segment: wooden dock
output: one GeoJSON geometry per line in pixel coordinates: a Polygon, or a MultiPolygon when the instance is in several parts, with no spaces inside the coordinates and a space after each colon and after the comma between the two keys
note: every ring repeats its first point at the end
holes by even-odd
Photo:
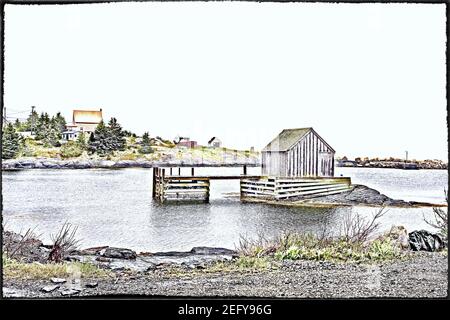
{"type": "Polygon", "coordinates": [[[179,175],[173,174],[178,172],[180,174],[182,170],[173,170],[173,168],[153,168],[153,185],[152,198],[161,203],[168,201],[190,201],[209,202],[210,194],[210,180],[240,180],[240,195],[241,199],[254,198],[272,200],[287,200],[295,198],[305,198],[329,195],[335,194],[347,191],[351,189],[351,180],[347,177],[271,177],[251,175],[247,175],[246,167],[244,166],[242,175],[195,175],[194,167],[191,170],[191,175],[179,175]]]}
{"type": "Polygon", "coordinates": [[[231,175],[225,176],[221,175],[195,176],[194,168],[191,169],[191,175],[174,175],[177,171],[181,174],[181,170],[173,170],[173,168],[153,168],[153,186],[152,197],[161,203],[168,201],[192,201],[209,202],[210,188],[210,180],[239,180],[244,178],[249,179],[258,179],[262,177],[258,176],[252,175],[247,175],[247,167],[243,166],[243,175],[231,175]]]}

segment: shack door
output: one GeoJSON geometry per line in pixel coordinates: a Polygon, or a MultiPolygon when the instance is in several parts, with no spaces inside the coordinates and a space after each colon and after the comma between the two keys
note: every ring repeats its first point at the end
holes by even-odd
{"type": "Polygon", "coordinates": [[[327,176],[332,176],[333,174],[333,167],[332,169],[333,163],[333,155],[331,152],[321,151],[318,155],[318,175],[326,177],[327,176]]]}

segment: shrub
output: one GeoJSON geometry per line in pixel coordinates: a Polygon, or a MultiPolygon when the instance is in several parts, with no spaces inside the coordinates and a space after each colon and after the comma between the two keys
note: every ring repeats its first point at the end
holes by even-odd
{"type": "Polygon", "coordinates": [[[139,148],[139,153],[144,154],[149,154],[154,153],[154,149],[150,146],[149,145],[145,145],[139,148]]]}
{"type": "Polygon", "coordinates": [[[69,141],[63,145],[60,150],[60,154],[62,158],[67,158],[80,157],[83,152],[83,150],[81,146],[77,143],[73,141],[69,141]]]}

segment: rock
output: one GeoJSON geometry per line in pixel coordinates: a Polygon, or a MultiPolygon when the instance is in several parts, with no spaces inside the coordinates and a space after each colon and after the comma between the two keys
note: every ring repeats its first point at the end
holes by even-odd
{"type": "Polygon", "coordinates": [[[66,279],[60,278],[52,278],[50,279],[52,283],[59,284],[65,283],[66,281],[66,279]]]}
{"type": "Polygon", "coordinates": [[[193,247],[190,252],[190,253],[194,254],[203,255],[236,255],[237,253],[236,251],[224,248],[204,247],[193,247]]]}
{"type": "Polygon", "coordinates": [[[386,238],[386,237],[390,239],[392,244],[397,247],[401,249],[409,249],[410,247],[408,234],[406,228],[402,226],[392,226],[389,232],[379,238],[386,238]]]}
{"type": "Polygon", "coordinates": [[[126,259],[136,259],[137,255],[135,251],[129,249],[123,248],[108,247],[108,248],[103,249],[98,253],[102,256],[107,258],[126,259]]]}
{"type": "Polygon", "coordinates": [[[79,262],[82,260],[78,257],[74,256],[68,256],[64,258],[65,261],[74,262],[79,262]]]}
{"type": "Polygon", "coordinates": [[[90,168],[92,167],[92,165],[89,161],[83,160],[77,160],[79,161],[74,161],[73,168],[79,169],[90,168]]]}
{"type": "Polygon", "coordinates": [[[85,249],[79,251],[75,251],[74,254],[79,255],[97,255],[99,254],[101,250],[108,248],[108,246],[102,246],[98,247],[94,247],[85,249]]]}
{"type": "Polygon", "coordinates": [[[22,290],[18,290],[5,287],[3,287],[3,293],[4,297],[14,298],[21,297],[23,296],[23,292],[22,290]]]}
{"type": "Polygon", "coordinates": [[[43,286],[45,287],[41,288],[41,291],[46,292],[48,293],[53,291],[57,289],[58,287],[59,289],[59,285],[51,285],[47,286],[43,286]]]}
{"type": "Polygon", "coordinates": [[[413,251],[435,251],[442,250],[445,246],[443,239],[437,234],[431,233],[425,230],[421,230],[419,231],[414,231],[409,234],[409,242],[410,246],[413,251]]]}
{"type": "Polygon", "coordinates": [[[98,286],[98,282],[89,282],[84,285],[88,288],[94,288],[98,286]]]}
{"type": "Polygon", "coordinates": [[[111,258],[107,258],[102,256],[97,256],[95,260],[101,262],[111,262],[112,260],[111,258]]]}
{"type": "Polygon", "coordinates": [[[45,161],[41,163],[43,164],[42,165],[46,168],[56,169],[60,169],[60,165],[58,163],[51,161],[45,161]]]}
{"type": "Polygon", "coordinates": [[[100,167],[109,168],[114,166],[115,164],[115,162],[114,161],[106,160],[101,160],[98,165],[100,167]]]}
{"type": "Polygon", "coordinates": [[[75,289],[68,289],[61,291],[61,295],[65,296],[72,295],[80,293],[81,290],[75,289]]]}

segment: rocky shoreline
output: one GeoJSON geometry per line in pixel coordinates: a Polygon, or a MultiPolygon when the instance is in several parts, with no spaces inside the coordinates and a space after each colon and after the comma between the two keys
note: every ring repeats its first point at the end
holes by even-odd
{"type": "Polygon", "coordinates": [[[447,256],[438,252],[414,252],[409,259],[372,264],[338,263],[315,261],[283,261],[277,269],[244,272],[232,271],[207,272],[207,270],[182,268],[177,271],[162,268],[141,272],[114,271],[113,276],[105,278],[57,279],[32,280],[28,279],[3,279],[3,295],[7,298],[44,298],[112,296],[201,297],[279,297],[302,298],[349,298],[372,297],[403,297],[428,298],[447,297],[448,273],[448,263],[447,256]]]}
{"type": "Polygon", "coordinates": [[[207,167],[222,166],[226,167],[249,166],[259,166],[260,164],[251,159],[242,158],[224,163],[204,160],[198,161],[176,160],[178,159],[160,161],[140,159],[136,160],[117,160],[117,161],[98,159],[70,159],[66,160],[50,158],[23,158],[21,159],[14,159],[2,160],[2,170],[37,169],[104,169],[127,168],[142,168],[165,167],[200,167],[198,166],[207,167]]]}
{"type": "MultiPolygon", "coordinates": [[[[447,251],[426,252],[422,251],[409,251],[403,258],[369,263],[298,260],[272,261],[268,268],[254,269],[239,269],[233,268],[239,256],[236,251],[224,248],[196,247],[186,252],[171,251],[173,252],[137,253],[129,249],[104,246],[72,251],[64,258],[71,271],[66,277],[47,276],[36,278],[28,278],[29,274],[19,277],[3,276],[3,298],[44,298],[114,296],[198,297],[202,296],[219,297],[291,297],[313,298],[386,297],[447,297],[447,276],[448,264],[447,251]],[[70,263],[82,263],[94,266],[109,273],[102,276],[85,276],[70,263]],[[218,268],[213,267],[218,263],[222,264],[218,268]]],[[[45,265],[48,257],[49,246],[36,239],[32,239],[20,247],[19,258],[28,265],[45,265]]],[[[3,235],[4,245],[20,244],[21,236],[13,232],[5,231],[3,235]]]]}
{"type": "Polygon", "coordinates": [[[441,170],[448,170],[448,164],[440,160],[417,160],[409,161],[405,162],[404,160],[391,158],[387,159],[372,159],[364,158],[366,159],[356,158],[355,160],[341,159],[337,159],[337,167],[347,167],[370,168],[375,168],[398,169],[409,169],[416,170],[420,169],[441,170]]]}

